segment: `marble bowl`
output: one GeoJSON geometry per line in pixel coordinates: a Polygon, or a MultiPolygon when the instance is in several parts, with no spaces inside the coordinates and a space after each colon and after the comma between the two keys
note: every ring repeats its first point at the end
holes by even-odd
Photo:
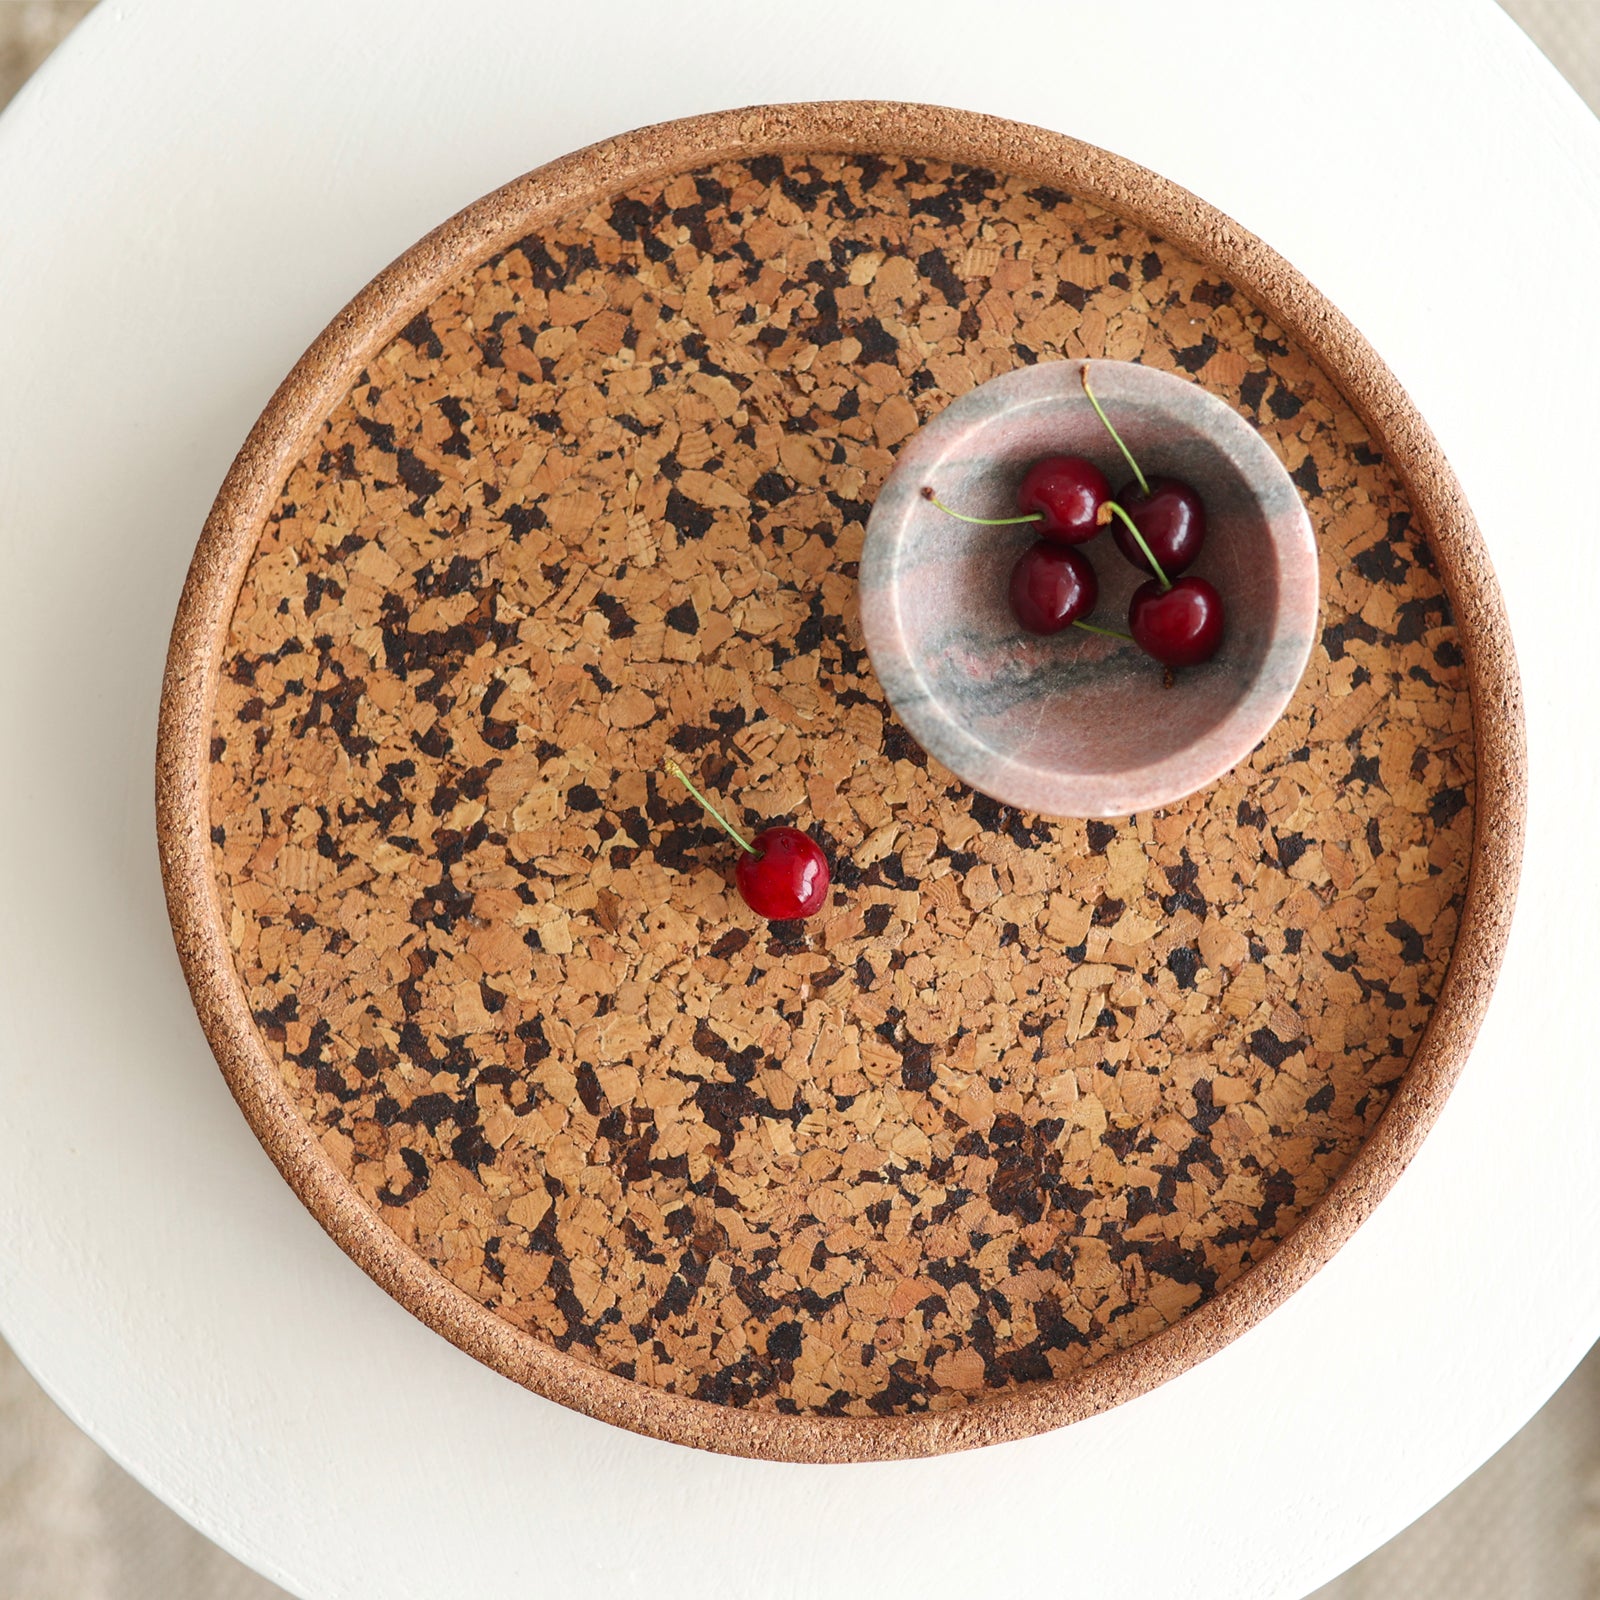
{"type": "MultiPolygon", "coordinates": [[[[1096,396],[1147,474],[1176,474],[1196,487],[1208,511],[1207,543],[1191,571],[1211,581],[1225,601],[1227,624],[1222,647],[1210,663],[1177,672],[1169,688],[1162,668],[1133,644],[1074,629],[1047,639],[1024,632],[1010,611],[1007,594],[1010,567],[1035,536],[1027,527],[978,528],[947,516],[922,496],[927,485],[947,504],[976,516],[1014,516],[1016,487],[1031,461],[1048,454],[1080,454],[1100,465],[1115,488],[1131,476],[1081,388],[1081,362],[1061,360],[1015,370],[983,384],[953,403],[907,442],[870,515],[860,573],[860,611],[872,664],[900,720],[927,751],[974,788],[1022,810],[1063,817],[1119,817],[1170,804],[1212,783],[1251,753],[1282,713],[1301,678],[1314,640],[1318,606],[1317,546],[1306,510],[1283,464],[1248,421],[1193,381],[1132,363],[1095,359],[1090,372],[1096,396]]],[[[1101,591],[1091,622],[1125,631],[1128,599],[1145,576],[1122,557],[1108,531],[1081,548],[1096,569],[1101,591]]]]}

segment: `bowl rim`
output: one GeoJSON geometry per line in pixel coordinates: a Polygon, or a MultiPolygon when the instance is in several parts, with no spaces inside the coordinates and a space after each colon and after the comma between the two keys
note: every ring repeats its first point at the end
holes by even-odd
{"type": "Polygon", "coordinates": [[[1521,687],[1501,596],[1476,522],[1437,441],[1403,389],[1355,327],[1283,258],[1216,209],[1148,169],[1057,132],[979,113],[915,103],[856,100],[757,106],[690,117],[625,133],[540,166],[463,209],[385,268],[336,315],[278,388],[235,459],[203,528],[177,610],[163,681],[156,759],[157,838],[173,935],[200,1021],[231,1090],[269,1156],[331,1238],[401,1305],[477,1359],[552,1400],[640,1433],[724,1453],[795,1462],[853,1462],[919,1457],[1021,1438],[1087,1417],[1152,1389],[1222,1348],[1282,1303],[1341,1247],[1404,1170],[1440,1111],[1482,1021],[1509,934],[1525,826],[1526,770],[1521,687]],[[1392,1102],[1347,1168],[1276,1249],[1218,1294],[1166,1329],[1067,1377],[999,1392],[948,1411],[864,1418],[738,1410],[650,1388],[587,1364],[513,1327],[435,1273],[371,1212],[300,1117],[259,1034],[231,957],[210,855],[209,748],[211,713],[229,621],[262,524],[288,472],[366,361],[453,279],[573,208],[685,169],[754,156],[827,152],[902,155],[977,166],[1055,186],[1148,227],[1235,282],[1310,352],[1363,419],[1399,477],[1430,543],[1457,623],[1473,702],[1477,765],[1473,855],[1456,944],[1433,1013],[1392,1102]]]}
{"type": "Polygon", "coordinates": [[[920,745],[968,785],[1005,804],[1053,818],[1120,818],[1175,803],[1211,785],[1245,759],[1277,722],[1298,688],[1311,654],[1320,604],[1317,542],[1307,509],[1286,467],[1257,429],[1221,398],[1194,380],[1139,363],[1102,358],[1065,358],[1012,369],[986,381],[954,400],[906,441],[868,519],[863,550],[861,619],[869,655],[895,713],[920,745]],[[1221,717],[1185,745],[1160,758],[1114,772],[1063,772],[1021,760],[989,745],[931,694],[921,659],[903,648],[901,593],[887,578],[887,570],[920,513],[919,487],[969,429],[969,417],[1000,400],[991,421],[1070,399],[1086,366],[1096,373],[1099,396],[1109,401],[1118,390],[1195,401],[1209,421],[1204,433],[1253,489],[1265,479],[1291,496],[1295,512],[1271,540],[1279,588],[1273,640],[1297,636],[1303,643],[1292,655],[1270,644],[1250,681],[1221,717]]]}

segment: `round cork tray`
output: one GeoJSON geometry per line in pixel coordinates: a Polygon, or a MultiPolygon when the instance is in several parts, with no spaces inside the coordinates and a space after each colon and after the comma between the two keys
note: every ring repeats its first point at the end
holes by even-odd
{"type": "Polygon", "coordinates": [[[853,102],[739,110],[641,130],[552,163],[468,208],[378,275],[300,361],[244,445],[205,528],[178,612],[163,696],[158,823],[170,913],[201,1021],[262,1144],[330,1235],[399,1302],[478,1359],[563,1404],[665,1439],[767,1458],[845,1462],[956,1450],[1060,1426],[1146,1390],[1228,1343],[1325,1263],[1396,1179],[1439,1110],[1486,1007],[1511,915],[1524,812],[1519,686],[1498,593],[1471,515],[1425,423],[1355,330],[1271,250],[1188,193],[1105,152],[1036,128],[932,107],[853,102]],[[1108,356],[1188,374],[1255,422],[1303,491],[1322,549],[1321,640],[1286,716],[1244,765],[1182,805],[1112,823],[1056,822],[1002,808],[939,769],[894,721],[863,654],[854,588],[864,522],[901,442],[957,395],[1021,362],[1108,356]],[[730,848],[660,769],[672,752],[751,822],[796,821],[824,842],[836,867],[832,905],[806,925],[759,923],[732,894],[730,848]]]}

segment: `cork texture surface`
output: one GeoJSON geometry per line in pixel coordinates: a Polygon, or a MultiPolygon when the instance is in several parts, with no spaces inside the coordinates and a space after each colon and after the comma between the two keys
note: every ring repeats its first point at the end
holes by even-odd
{"type": "Polygon", "coordinates": [[[261,1034],[302,1120],[375,1217],[450,1284],[519,1331],[634,1384],[729,1407],[873,1417],[942,1410],[1082,1370],[1178,1321],[1271,1253],[1354,1157],[1403,1077],[1449,963],[1472,850],[1475,747],[1462,654],[1435,566],[1385,454],[1314,360],[1236,285],[1139,225],[1057,190],[976,168],[864,154],[768,155],[687,171],[571,214],[456,280],[372,359],[288,477],[249,565],[223,648],[210,745],[211,854],[229,950],[261,1034]],[[952,399],[1017,364],[1090,355],[1186,373],[1256,422],[1300,487],[1321,543],[1323,618],[1308,673],[1284,718],[1244,766],[1181,806],[1115,823],[1047,822],[977,796],[924,755],[889,713],[863,654],[854,595],[863,524],[901,442],[952,399]],[[731,850],[659,768],[673,753],[751,826],[792,821],[823,840],[836,866],[832,906],[806,925],[760,924],[733,894],[731,850]]]}

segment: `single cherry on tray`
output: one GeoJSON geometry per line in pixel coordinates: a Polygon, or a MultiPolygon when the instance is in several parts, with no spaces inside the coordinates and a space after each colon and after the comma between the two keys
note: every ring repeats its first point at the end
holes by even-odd
{"type": "Polygon", "coordinates": [[[1093,611],[1099,589],[1094,568],[1084,556],[1069,546],[1041,540],[1024,551],[1012,568],[1009,591],[1012,610],[1020,624],[1031,633],[1047,636],[1061,631],[1093,611]]]}
{"type": "Polygon", "coordinates": [[[826,903],[831,872],[823,850],[809,835],[793,827],[778,825],[754,835],[752,853],[741,855],[735,870],[737,886],[748,907],[768,920],[788,920],[812,916],[826,903]]]}
{"type": "Polygon", "coordinates": [[[667,759],[664,769],[687,789],[709,816],[739,845],[742,853],[735,870],[735,880],[742,898],[753,911],[766,919],[781,921],[810,917],[826,904],[831,877],[828,859],[816,841],[800,830],[780,824],[758,833],[748,842],[703,795],[674,760],[667,759]]]}
{"type": "Polygon", "coordinates": [[[1135,642],[1147,653],[1170,668],[1195,666],[1211,658],[1220,646],[1224,628],[1224,607],[1220,595],[1207,580],[1188,574],[1165,586],[1155,577],[1137,587],[1129,604],[1129,628],[1135,642]]]}
{"type": "MultiPolygon", "coordinates": [[[[1203,547],[1206,531],[1205,509],[1196,491],[1180,479],[1153,475],[1142,485],[1132,481],[1116,493],[1115,500],[1141,534],[1146,547],[1170,578],[1190,567],[1203,547]]],[[[1113,540],[1126,559],[1149,574],[1157,571],[1120,517],[1112,526],[1113,540]]]]}

